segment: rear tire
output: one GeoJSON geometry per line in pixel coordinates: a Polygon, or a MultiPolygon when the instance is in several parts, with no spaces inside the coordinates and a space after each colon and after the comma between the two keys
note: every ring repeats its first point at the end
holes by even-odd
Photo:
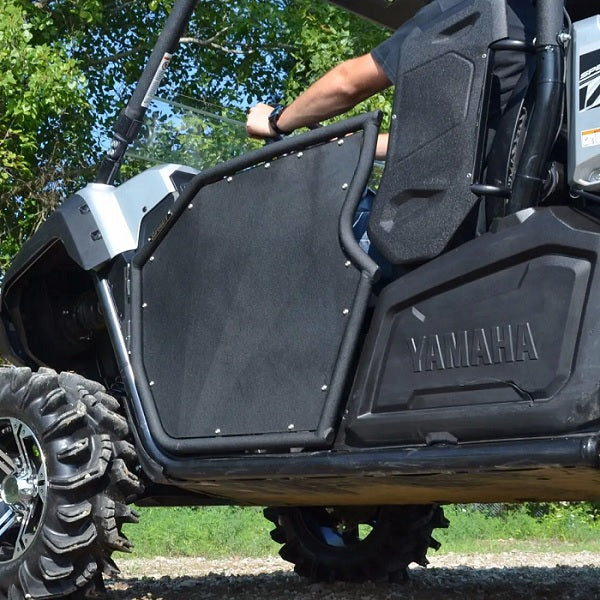
{"type": "Polygon", "coordinates": [[[127,421],[118,414],[119,403],[100,386],[73,373],[58,374],[46,368],[36,373],[27,368],[2,368],[0,372],[0,598],[11,600],[43,598],[81,598],[104,591],[102,574],[117,572],[111,557],[114,550],[130,552],[131,545],[122,532],[122,524],[137,521],[137,515],[126,504],[143,490],[141,484],[132,471],[136,462],[135,448],[126,440],[129,433],[127,421]]]}
{"type": "Polygon", "coordinates": [[[421,506],[338,507],[334,508],[314,507],[266,508],[263,515],[276,525],[270,536],[277,542],[283,544],[279,554],[283,559],[294,564],[294,572],[317,581],[360,581],[387,579],[397,581],[407,578],[407,566],[414,562],[423,566],[428,564],[426,553],[430,547],[439,548],[439,543],[430,536],[434,528],[449,526],[440,506],[421,506]]]}

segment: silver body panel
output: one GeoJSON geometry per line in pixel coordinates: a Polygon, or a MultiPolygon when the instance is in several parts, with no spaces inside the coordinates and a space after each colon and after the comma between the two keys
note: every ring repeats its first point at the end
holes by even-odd
{"type": "Polygon", "coordinates": [[[569,181],[572,186],[590,190],[600,190],[600,14],[581,21],[574,23],[569,65],[568,85],[569,123],[569,181]]]}
{"type": "Polygon", "coordinates": [[[179,193],[170,176],[177,171],[195,174],[199,171],[192,168],[179,165],[169,164],[154,167],[143,172],[117,187],[98,183],[90,183],[78,193],[87,203],[103,239],[111,258],[124,252],[136,249],[139,245],[139,238],[142,218],[168,195],[173,194],[175,200],[179,193]]]}

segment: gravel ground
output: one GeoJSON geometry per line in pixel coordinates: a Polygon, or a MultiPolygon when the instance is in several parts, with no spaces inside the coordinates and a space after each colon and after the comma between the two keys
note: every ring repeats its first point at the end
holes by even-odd
{"type": "Polygon", "coordinates": [[[277,558],[258,559],[236,558],[215,561],[198,558],[176,558],[134,559],[121,561],[121,579],[108,581],[108,596],[114,600],[190,600],[195,599],[278,600],[283,598],[293,600],[329,600],[333,599],[362,600],[447,600],[457,598],[461,600],[553,600],[557,599],[580,600],[592,600],[600,596],[600,554],[585,552],[569,554],[508,552],[500,554],[458,555],[453,553],[430,557],[431,565],[427,568],[411,568],[411,577],[407,583],[326,584],[313,583],[295,575],[289,564],[277,558]]]}

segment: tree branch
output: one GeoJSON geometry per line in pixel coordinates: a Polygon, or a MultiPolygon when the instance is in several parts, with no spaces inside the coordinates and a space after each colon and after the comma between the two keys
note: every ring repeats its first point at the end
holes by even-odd
{"type": "Polygon", "coordinates": [[[252,54],[255,50],[246,48],[241,50],[230,48],[216,42],[216,40],[228,31],[232,27],[228,26],[220,30],[211,37],[206,39],[201,39],[194,36],[189,36],[180,38],[180,43],[185,43],[198,45],[206,47],[211,47],[230,54],[252,54]]]}
{"type": "MultiPolygon", "coordinates": [[[[230,54],[237,54],[241,55],[254,53],[254,49],[244,46],[243,49],[237,49],[229,48],[215,41],[230,29],[229,26],[222,29],[209,38],[203,39],[193,36],[186,36],[179,39],[180,44],[192,44],[206,47],[210,47],[224,52],[230,54]]],[[[124,58],[127,58],[137,53],[150,50],[150,45],[144,44],[127,50],[108,56],[92,60],[85,62],[89,66],[96,66],[118,61],[124,58]]]]}
{"type": "Polygon", "coordinates": [[[91,66],[95,66],[115,62],[123,58],[127,58],[131,56],[140,52],[148,51],[151,48],[147,45],[140,45],[125,51],[119,52],[115,54],[108,56],[96,59],[90,61],[86,61],[86,65],[91,66]]]}
{"type": "Polygon", "coordinates": [[[205,47],[210,47],[224,52],[230,54],[236,54],[240,55],[251,54],[255,52],[254,49],[246,47],[245,49],[237,49],[229,48],[214,42],[207,42],[207,40],[202,40],[198,38],[192,37],[183,37],[180,39],[180,43],[185,43],[199,45],[205,47]]]}

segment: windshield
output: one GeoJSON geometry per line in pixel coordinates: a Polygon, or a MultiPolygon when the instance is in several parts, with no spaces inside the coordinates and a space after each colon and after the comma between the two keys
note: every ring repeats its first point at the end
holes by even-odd
{"type": "MultiPolygon", "coordinates": [[[[131,171],[138,171],[149,165],[167,163],[185,164],[202,170],[244,153],[259,146],[260,142],[248,138],[245,129],[245,116],[242,110],[230,107],[225,108],[188,97],[177,96],[175,99],[155,98],[150,105],[145,117],[144,124],[136,141],[128,149],[126,163],[131,171]]],[[[129,171],[128,175],[136,174],[129,171]]]]}

